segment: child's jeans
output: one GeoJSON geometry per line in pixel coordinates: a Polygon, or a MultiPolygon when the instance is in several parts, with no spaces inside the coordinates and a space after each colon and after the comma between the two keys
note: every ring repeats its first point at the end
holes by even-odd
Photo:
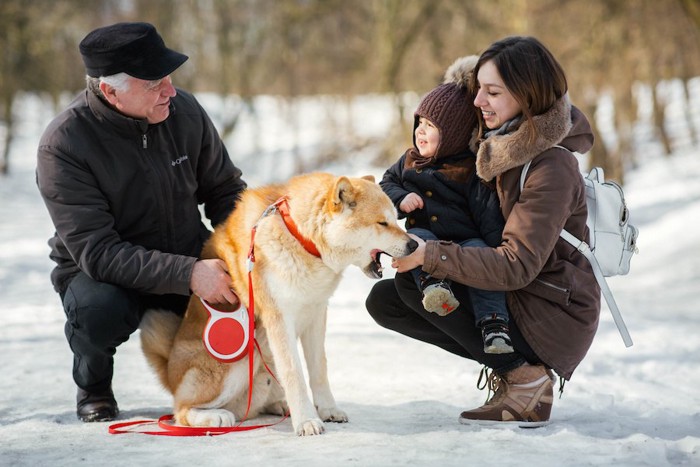
{"type": "MultiPolygon", "coordinates": [[[[471,301],[477,325],[483,320],[495,317],[508,321],[508,313],[506,303],[505,292],[497,291],[490,291],[469,287],[469,297],[471,301]]],[[[421,268],[417,267],[410,271],[416,283],[419,290],[423,290],[423,282],[431,277],[427,273],[423,272],[421,268]]],[[[424,240],[438,240],[437,236],[432,232],[426,229],[418,228],[412,228],[407,232],[417,236],[424,240]]],[[[489,247],[481,238],[473,238],[458,242],[461,246],[476,247],[489,247]]]]}

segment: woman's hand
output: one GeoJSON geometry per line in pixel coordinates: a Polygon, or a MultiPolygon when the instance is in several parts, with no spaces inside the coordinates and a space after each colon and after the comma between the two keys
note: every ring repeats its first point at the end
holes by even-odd
{"type": "Polygon", "coordinates": [[[409,255],[397,258],[395,257],[392,258],[391,266],[401,273],[409,271],[414,268],[423,265],[425,257],[425,241],[422,239],[412,234],[408,235],[418,243],[418,246],[414,252],[409,255]]]}

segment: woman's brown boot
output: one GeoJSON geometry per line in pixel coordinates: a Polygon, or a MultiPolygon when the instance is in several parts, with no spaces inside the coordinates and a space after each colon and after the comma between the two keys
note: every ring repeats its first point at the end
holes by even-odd
{"type": "Polygon", "coordinates": [[[521,427],[536,427],[548,424],[553,400],[553,374],[542,365],[531,365],[526,363],[500,377],[492,372],[488,377],[487,383],[490,390],[494,392],[494,396],[481,407],[461,413],[459,420],[461,424],[514,424],[521,427]]]}

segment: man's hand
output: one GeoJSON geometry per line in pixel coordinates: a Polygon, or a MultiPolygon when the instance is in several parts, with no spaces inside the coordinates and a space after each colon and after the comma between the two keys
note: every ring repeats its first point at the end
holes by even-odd
{"type": "Polygon", "coordinates": [[[392,259],[391,266],[396,269],[398,273],[406,272],[423,265],[425,258],[425,241],[422,239],[412,234],[408,235],[418,243],[418,247],[409,255],[401,257],[393,257],[392,259]]]}
{"type": "Polygon", "coordinates": [[[400,210],[405,213],[409,213],[417,209],[423,209],[424,205],[423,199],[418,194],[414,193],[410,193],[405,196],[398,206],[400,210]]]}
{"type": "Polygon", "coordinates": [[[207,259],[205,260],[198,260],[193,267],[190,285],[192,292],[201,298],[212,304],[222,304],[227,303],[237,307],[240,302],[236,294],[231,288],[232,283],[228,271],[226,263],[219,259],[207,259]]]}

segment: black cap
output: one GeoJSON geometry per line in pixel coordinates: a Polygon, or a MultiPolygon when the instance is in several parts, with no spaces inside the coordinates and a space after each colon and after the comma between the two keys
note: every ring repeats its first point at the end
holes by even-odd
{"type": "Polygon", "coordinates": [[[148,23],[137,22],[135,23],[119,23],[97,29],[89,33],[81,42],[79,47],[88,75],[93,77],[108,76],[123,72],[133,77],[146,80],[157,80],[169,75],[187,60],[188,56],[167,48],[163,40],[156,30],[154,26],[148,23]]]}

